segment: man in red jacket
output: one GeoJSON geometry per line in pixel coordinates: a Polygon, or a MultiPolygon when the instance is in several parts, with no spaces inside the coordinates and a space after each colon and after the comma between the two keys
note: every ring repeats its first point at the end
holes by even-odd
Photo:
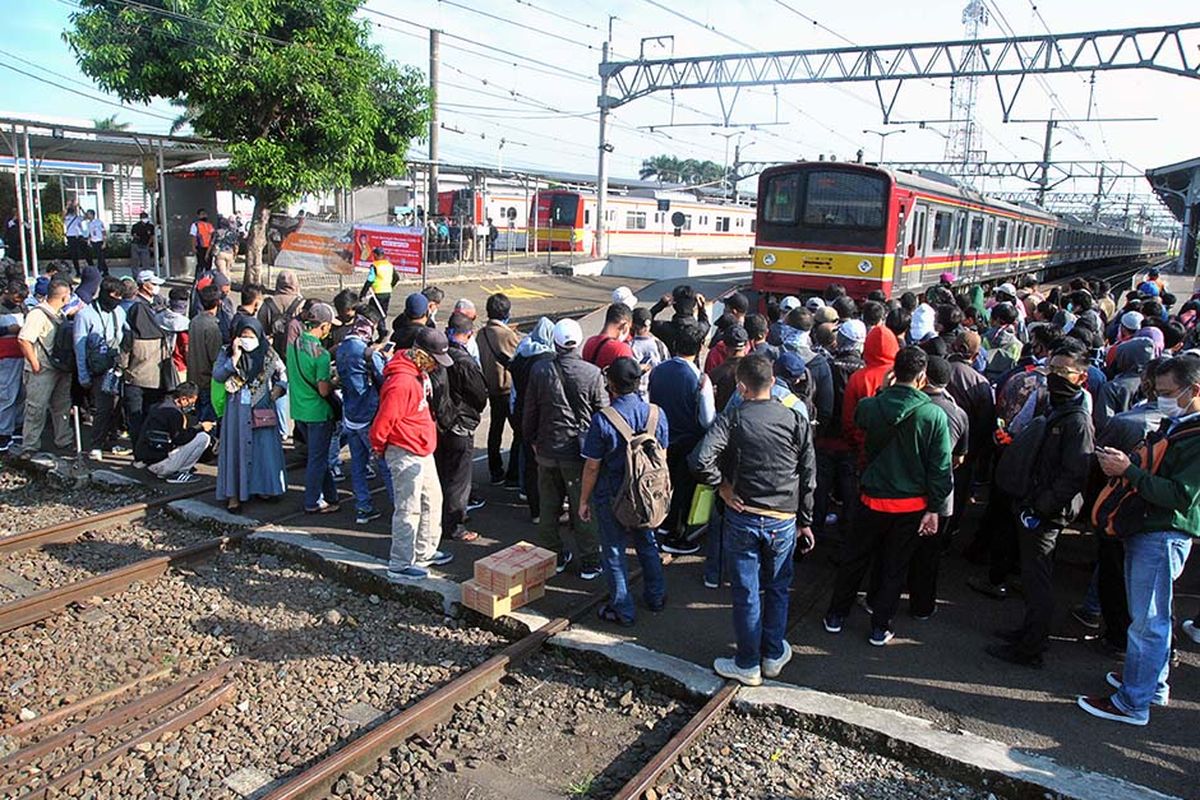
{"type": "Polygon", "coordinates": [[[385,367],[378,411],[369,431],[373,452],[385,458],[392,477],[395,498],[392,525],[392,540],[387,577],[391,581],[420,580],[429,577],[428,567],[443,565],[452,560],[452,556],[437,549],[441,535],[442,495],[433,454],[437,443],[437,425],[431,408],[432,384],[429,375],[435,371],[452,365],[447,337],[436,330],[422,327],[417,331],[413,347],[396,354],[385,367]]]}
{"type": "Polygon", "coordinates": [[[879,325],[869,330],[864,344],[863,355],[865,367],[852,374],[847,382],[842,405],[842,430],[861,459],[863,454],[865,433],[854,424],[855,414],[859,400],[875,395],[883,385],[886,377],[893,368],[895,358],[899,350],[899,343],[894,333],[885,326],[879,325]]]}

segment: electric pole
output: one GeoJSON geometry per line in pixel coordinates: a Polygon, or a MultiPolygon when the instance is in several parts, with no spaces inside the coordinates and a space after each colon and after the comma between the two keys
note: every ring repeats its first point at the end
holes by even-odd
{"type": "Polygon", "coordinates": [[[609,41],[604,41],[600,69],[600,93],[598,99],[599,113],[597,193],[595,231],[592,252],[593,257],[602,258],[607,254],[604,239],[608,184],[608,156],[611,146],[606,140],[610,103],[610,99],[607,94],[608,82],[609,41]]]}
{"type": "Polygon", "coordinates": [[[440,55],[440,31],[431,28],[430,32],[429,57],[430,112],[429,131],[429,202],[426,212],[426,220],[436,214],[438,209],[439,151],[438,90],[440,55]]]}
{"type": "Polygon", "coordinates": [[[1037,199],[1038,207],[1045,207],[1045,198],[1049,183],[1049,173],[1051,154],[1053,143],[1052,139],[1055,127],[1052,109],[1048,118],[1043,148],[1043,154],[1037,199]]]}

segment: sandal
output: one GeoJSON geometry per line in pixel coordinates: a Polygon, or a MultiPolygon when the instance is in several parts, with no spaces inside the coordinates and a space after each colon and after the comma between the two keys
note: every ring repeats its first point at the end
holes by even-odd
{"type": "Polygon", "coordinates": [[[231,501],[227,503],[227,509],[226,509],[229,513],[236,514],[241,512],[241,503],[239,502],[231,501]]]}
{"type": "Polygon", "coordinates": [[[634,620],[625,620],[610,604],[605,604],[598,609],[597,615],[600,620],[616,624],[625,627],[630,627],[634,625],[634,620]]]}
{"type": "Polygon", "coordinates": [[[479,538],[479,534],[476,532],[464,529],[456,532],[451,535],[452,540],[459,542],[471,542],[475,541],[479,538]]]}
{"type": "Polygon", "coordinates": [[[340,504],[330,504],[328,503],[313,509],[304,509],[305,513],[312,514],[328,514],[337,513],[340,509],[340,504]]]}

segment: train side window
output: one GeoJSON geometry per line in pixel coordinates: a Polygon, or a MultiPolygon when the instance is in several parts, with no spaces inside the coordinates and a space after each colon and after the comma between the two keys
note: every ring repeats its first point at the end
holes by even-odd
{"type": "Polygon", "coordinates": [[[982,248],[984,239],[984,219],[981,217],[973,217],[970,222],[970,227],[969,248],[973,251],[977,251],[982,248]]]}
{"type": "Polygon", "coordinates": [[[591,209],[585,209],[584,220],[585,226],[591,223],[591,209]]]}
{"type": "Polygon", "coordinates": [[[993,240],[995,223],[996,222],[994,218],[988,217],[986,220],[985,231],[983,239],[983,245],[984,249],[989,249],[993,240]]]}
{"type": "Polygon", "coordinates": [[[1036,226],[1034,234],[1034,249],[1039,249],[1042,244],[1043,234],[1043,230],[1044,230],[1042,226],[1036,226]]]}
{"type": "Polygon", "coordinates": [[[728,232],[730,229],[730,217],[716,217],[716,230],[719,232],[728,232]]]}
{"type": "Polygon", "coordinates": [[[953,216],[951,212],[941,211],[937,211],[934,215],[932,249],[935,251],[945,251],[949,249],[952,236],[952,228],[953,216]]]}
{"type": "Polygon", "coordinates": [[[626,212],[625,225],[626,229],[637,230],[645,230],[647,226],[647,214],[643,211],[631,211],[626,212]]]}
{"type": "Polygon", "coordinates": [[[924,206],[918,206],[916,213],[913,215],[914,221],[913,225],[914,229],[914,235],[909,237],[909,241],[915,246],[915,254],[920,254],[924,252],[927,223],[927,208],[924,206]]]}
{"type": "Polygon", "coordinates": [[[1007,220],[998,220],[996,224],[996,229],[994,247],[995,251],[1003,251],[1007,249],[1008,243],[1008,234],[1009,224],[1007,220]]]}
{"type": "Polygon", "coordinates": [[[750,233],[756,233],[757,220],[752,218],[750,221],[750,233]]]}

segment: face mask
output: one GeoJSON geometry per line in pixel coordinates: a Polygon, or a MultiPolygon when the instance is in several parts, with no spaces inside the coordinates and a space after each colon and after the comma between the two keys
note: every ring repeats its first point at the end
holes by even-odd
{"type": "Polygon", "coordinates": [[[240,337],[239,341],[243,352],[254,352],[259,346],[259,340],[255,337],[240,337]]]}
{"type": "Polygon", "coordinates": [[[1079,391],[1079,386],[1066,377],[1052,373],[1047,376],[1047,387],[1049,392],[1050,400],[1052,405],[1059,405],[1075,398],[1079,391]]]}
{"type": "Polygon", "coordinates": [[[155,296],[159,295],[161,290],[161,286],[155,284],[151,284],[149,290],[151,295],[155,296]]]}
{"type": "Polygon", "coordinates": [[[119,300],[109,295],[101,295],[98,299],[101,310],[108,312],[113,310],[117,307],[119,300]]]}
{"type": "MultiPolygon", "coordinates": [[[[1188,413],[1188,407],[1180,405],[1179,401],[1182,397],[1184,393],[1174,397],[1157,397],[1157,404],[1158,410],[1168,418],[1174,418],[1182,416],[1188,413]]],[[[1190,407],[1190,399],[1188,404],[1190,407]]]]}

